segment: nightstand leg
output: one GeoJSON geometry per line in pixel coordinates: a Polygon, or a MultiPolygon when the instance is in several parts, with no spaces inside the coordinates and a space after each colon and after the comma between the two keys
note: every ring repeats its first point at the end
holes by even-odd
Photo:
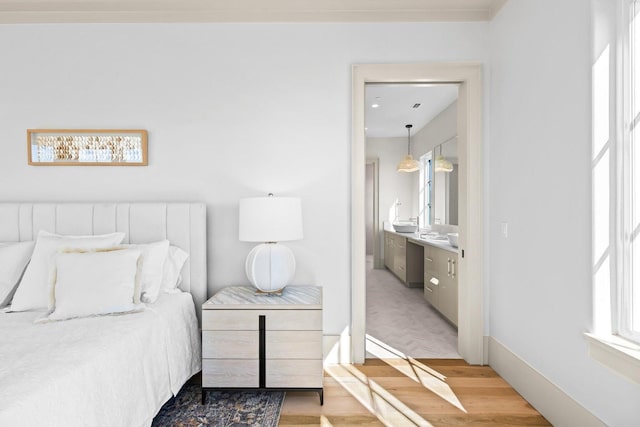
{"type": "Polygon", "coordinates": [[[206,391],[203,389],[202,388],[201,395],[201,404],[204,405],[206,401],[206,391]]]}
{"type": "Polygon", "coordinates": [[[323,404],[323,389],[320,389],[318,393],[319,393],[321,407],[323,404]]]}

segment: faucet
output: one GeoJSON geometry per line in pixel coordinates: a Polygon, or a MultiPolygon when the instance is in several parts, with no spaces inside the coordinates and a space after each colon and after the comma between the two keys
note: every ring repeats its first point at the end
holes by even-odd
{"type": "Polygon", "coordinates": [[[394,218],[393,222],[395,223],[398,221],[399,217],[399,208],[398,208],[402,203],[396,200],[394,207],[395,207],[394,218]]]}

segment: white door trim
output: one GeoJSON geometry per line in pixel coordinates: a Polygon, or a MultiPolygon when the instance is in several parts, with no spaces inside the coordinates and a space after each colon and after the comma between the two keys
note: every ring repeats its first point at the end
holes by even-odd
{"type": "Polygon", "coordinates": [[[373,267],[377,269],[384,268],[383,261],[381,257],[380,225],[379,216],[379,158],[367,158],[365,164],[373,164],[373,248],[373,267]]]}
{"type": "Polygon", "coordinates": [[[460,182],[459,207],[459,288],[458,351],[469,364],[484,364],[484,336],[483,292],[484,284],[483,261],[483,213],[482,66],[478,63],[430,63],[426,64],[374,64],[354,65],[352,71],[352,184],[351,250],[352,272],[351,362],[364,364],[365,356],[366,288],[365,225],[365,135],[364,131],[365,105],[365,83],[386,83],[459,83],[458,114],[458,127],[460,182]]]}

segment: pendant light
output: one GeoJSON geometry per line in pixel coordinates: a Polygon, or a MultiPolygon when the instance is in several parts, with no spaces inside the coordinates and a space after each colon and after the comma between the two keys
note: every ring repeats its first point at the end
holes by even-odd
{"type": "Polygon", "coordinates": [[[452,172],[454,168],[452,163],[444,158],[442,155],[442,143],[440,146],[440,155],[436,157],[435,166],[435,172],[448,172],[446,173],[452,172]]]}
{"type": "Polygon", "coordinates": [[[419,170],[419,165],[417,161],[412,157],[411,152],[411,131],[412,125],[407,123],[406,127],[408,131],[408,153],[398,165],[396,170],[399,172],[414,172],[419,170]]]}

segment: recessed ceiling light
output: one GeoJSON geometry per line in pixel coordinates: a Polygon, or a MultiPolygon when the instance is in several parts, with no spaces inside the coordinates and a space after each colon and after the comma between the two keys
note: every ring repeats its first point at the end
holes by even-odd
{"type": "Polygon", "coordinates": [[[375,103],[370,106],[373,108],[378,108],[379,106],[379,104],[375,104],[375,103]]]}

